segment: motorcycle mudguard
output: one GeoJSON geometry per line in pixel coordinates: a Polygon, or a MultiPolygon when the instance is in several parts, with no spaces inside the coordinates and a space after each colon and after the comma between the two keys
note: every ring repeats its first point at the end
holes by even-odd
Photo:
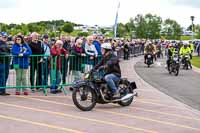
{"type": "Polygon", "coordinates": [[[131,82],[130,85],[130,86],[133,90],[138,88],[137,87],[137,86],[135,82],[131,82]]]}
{"type": "Polygon", "coordinates": [[[90,82],[81,80],[77,82],[76,83],[76,84],[72,87],[76,89],[76,88],[80,88],[82,86],[90,86],[91,88],[92,89],[93,89],[96,95],[99,96],[98,90],[94,88],[96,87],[90,82]]]}
{"type": "Polygon", "coordinates": [[[88,85],[88,82],[84,81],[78,81],[74,83],[76,84],[72,87],[74,88],[78,88],[85,85],[88,85]]]}

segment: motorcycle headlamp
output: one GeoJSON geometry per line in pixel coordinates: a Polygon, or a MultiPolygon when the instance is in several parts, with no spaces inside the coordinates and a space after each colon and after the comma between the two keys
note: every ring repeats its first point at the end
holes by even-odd
{"type": "Polygon", "coordinates": [[[84,79],[88,79],[89,77],[89,73],[87,73],[84,75],[84,79]]]}

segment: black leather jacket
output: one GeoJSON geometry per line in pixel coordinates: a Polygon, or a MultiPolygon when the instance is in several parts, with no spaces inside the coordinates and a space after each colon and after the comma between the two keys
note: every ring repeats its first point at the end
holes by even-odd
{"type": "Polygon", "coordinates": [[[119,77],[121,77],[121,71],[119,63],[119,61],[118,57],[111,52],[110,52],[108,56],[104,57],[103,58],[94,68],[94,70],[96,70],[100,68],[103,68],[105,72],[105,75],[103,76],[110,74],[114,74],[119,77]]]}

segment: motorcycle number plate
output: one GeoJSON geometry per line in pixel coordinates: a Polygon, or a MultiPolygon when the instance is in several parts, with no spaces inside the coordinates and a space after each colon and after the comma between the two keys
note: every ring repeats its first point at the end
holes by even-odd
{"type": "Polygon", "coordinates": [[[174,60],[177,61],[179,59],[175,57],[174,60]]]}

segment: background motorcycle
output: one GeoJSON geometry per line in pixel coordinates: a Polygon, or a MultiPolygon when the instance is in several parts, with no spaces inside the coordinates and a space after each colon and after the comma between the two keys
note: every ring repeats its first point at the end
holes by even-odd
{"type": "Polygon", "coordinates": [[[182,57],[182,61],[183,69],[184,69],[188,70],[189,68],[190,65],[191,67],[190,56],[188,53],[187,55],[186,55],[182,57]]]}
{"type": "Polygon", "coordinates": [[[73,90],[72,97],[73,101],[77,108],[78,108],[83,111],[89,111],[93,109],[95,107],[96,103],[103,104],[112,103],[116,103],[122,106],[129,106],[132,102],[135,96],[137,96],[137,93],[133,91],[137,88],[135,82],[131,82],[131,83],[126,79],[119,79],[121,80],[117,83],[116,84],[119,90],[120,96],[119,98],[112,98],[110,89],[107,85],[105,81],[106,80],[103,80],[98,72],[90,71],[89,73],[85,74],[84,79],[76,82],[76,83],[73,90]]]}
{"type": "Polygon", "coordinates": [[[170,62],[169,69],[168,68],[169,74],[174,73],[176,77],[177,75],[178,77],[180,66],[180,61],[179,63],[180,60],[178,52],[175,52],[175,53],[170,62]]]}
{"type": "Polygon", "coordinates": [[[151,53],[147,53],[147,59],[146,63],[147,61],[147,65],[149,68],[152,63],[153,65],[153,55],[151,53]]]}

